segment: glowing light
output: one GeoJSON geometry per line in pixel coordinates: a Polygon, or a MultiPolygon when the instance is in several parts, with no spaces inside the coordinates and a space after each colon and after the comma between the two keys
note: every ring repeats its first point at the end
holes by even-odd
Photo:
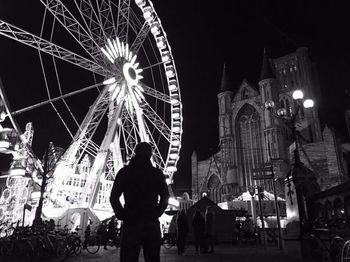
{"type": "Polygon", "coordinates": [[[141,7],[145,6],[146,2],[145,0],[135,0],[135,3],[140,7],[141,7]]]}
{"type": "Polygon", "coordinates": [[[179,201],[176,199],[172,197],[171,196],[168,200],[168,204],[172,205],[176,207],[179,207],[179,201]]]}
{"type": "Polygon", "coordinates": [[[0,151],[2,151],[4,149],[8,149],[10,146],[10,142],[6,141],[0,141],[0,151]]]}
{"type": "Polygon", "coordinates": [[[113,44],[111,40],[110,39],[106,40],[108,41],[109,47],[113,54],[114,58],[117,58],[118,56],[115,49],[113,44]]]}
{"type": "Polygon", "coordinates": [[[170,83],[169,88],[170,91],[176,91],[178,87],[177,87],[176,83],[170,83]]]}
{"type": "Polygon", "coordinates": [[[180,141],[178,140],[173,140],[172,142],[171,140],[171,145],[175,146],[179,146],[180,145],[180,141]]]}
{"type": "Polygon", "coordinates": [[[170,178],[166,178],[166,184],[168,185],[172,184],[172,180],[170,178]]]}
{"type": "Polygon", "coordinates": [[[166,46],[165,39],[162,35],[162,37],[158,37],[157,40],[157,47],[160,49],[164,49],[166,46]]]}
{"type": "Polygon", "coordinates": [[[293,99],[296,100],[303,99],[304,95],[302,91],[303,90],[295,90],[292,95],[293,99]]]}
{"type": "Polygon", "coordinates": [[[5,112],[4,111],[0,113],[0,122],[4,121],[6,117],[7,116],[5,112]]]}
{"type": "Polygon", "coordinates": [[[168,52],[164,52],[162,55],[162,60],[164,63],[167,62],[171,60],[170,56],[170,52],[166,51],[168,52]]]}
{"type": "Polygon", "coordinates": [[[113,78],[110,78],[104,81],[103,84],[106,85],[111,84],[115,82],[116,82],[116,81],[115,77],[111,77],[113,78]]]}
{"type": "Polygon", "coordinates": [[[280,116],[286,116],[287,114],[287,110],[285,108],[281,108],[277,110],[277,114],[280,116]]]}
{"type": "Polygon", "coordinates": [[[303,104],[304,107],[307,108],[312,108],[314,105],[314,101],[311,99],[306,99],[303,104]]]}
{"type": "Polygon", "coordinates": [[[25,174],[25,169],[21,168],[13,168],[15,169],[11,169],[9,172],[9,175],[12,176],[24,176],[25,174]]]}
{"type": "Polygon", "coordinates": [[[136,71],[131,63],[125,63],[123,67],[123,74],[127,82],[131,84],[132,85],[136,85],[138,84],[137,71],[136,71]]]}
{"type": "Polygon", "coordinates": [[[151,21],[152,23],[153,17],[152,8],[150,7],[146,7],[144,10],[144,11],[143,15],[145,20],[150,23],[151,21]]]}
{"type": "Polygon", "coordinates": [[[109,54],[102,46],[101,49],[101,50],[108,59],[110,62],[114,64],[114,60],[109,54]]]}
{"type": "Polygon", "coordinates": [[[33,191],[31,194],[31,199],[34,200],[39,200],[40,196],[40,191],[33,191]]]}
{"type": "Polygon", "coordinates": [[[160,34],[161,30],[160,32],[160,26],[158,22],[156,22],[152,24],[151,27],[151,33],[156,36],[156,35],[160,34]]]}
{"type": "Polygon", "coordinates": [[[175,74],[174,67],[172,66],[168,66],[170,67],[166,67],[166,75],[169,77],[173,77],[175,74]]]}
{"type": "Polygon", "coordinates": [[[179,118],[180,117],[180,113],[173,113],[172,116],[174,118],[179,118]]]}
{"type": "Polygon", "coordinates": [[[166,171],[170,173],[178,171],[176,170],[178,169],[174,166],[168,166],[166,169],[166,171]]]}
{"type": "Polygon", "coordinates": [[[176,133],[181,131],[180,127],[172,127],[172,131],[176,133]]]}
{"type": "Polygon", "coordinates": [[[179,103],[179,100],[175,99],[171,99],[171,104],[173,104],[174,105],[179,103]]]}
{"type": "Polygon", "coordinates": [[[264,103],[266,104],[264,104],[266,109],[272,109],[275,105],[274,101],[270,100],[269,100],[264,103]]]}
{"type": "Polygon", "coordinates": [[[173,159],[177,159],[179,155],[178,153],[171,153],[169,156],[169,158],[173,159]]]}

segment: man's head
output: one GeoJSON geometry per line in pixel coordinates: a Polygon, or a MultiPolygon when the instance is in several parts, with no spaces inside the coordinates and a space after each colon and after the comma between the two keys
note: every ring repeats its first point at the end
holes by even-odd
{"type": "Polygon", "coordinates": [[[146,158],[151,158],[152,154],[152,148],[150,144],[146,142],[140,142],[140,143],[136,145],[135,151],[135,155],[138,156],[142,155],[143,156],[148,157],[146,158]]]}

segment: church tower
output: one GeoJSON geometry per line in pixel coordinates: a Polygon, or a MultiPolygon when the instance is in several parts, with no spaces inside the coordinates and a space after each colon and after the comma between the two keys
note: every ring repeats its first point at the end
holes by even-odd
{"type": "Polygon", "coordinates": [[[285,149],[283,135],[283,130],[280,124],[280,120],[273,115],[278,107],[279,96],[278,95],[278,84],[273,74],[270,62],[267,55],[265,49],[264,51],[262,65],[259,84],[260,92],[263,106],[266,103],[273,103],[275,106],[269,110],[264,107],[263,121],[264,143],[264,160],[265,162],[269,161],[273,159],[285,159],[285,149]]]}
{"type": "Polygon", "coordinates": [[[219,131],[220,147],[222,155],[222,162],[225,169],[232,167],[233,163],[233,140],[232,133],[233,135],[232,128],[232,103],[231,103],[233,92],[229,88],[229,82],[226,69],[226,65],[224,64],[223,72],[221,81],[221,85],[219,94],[217,95],[218,99],[219,107],[219,131]]]}

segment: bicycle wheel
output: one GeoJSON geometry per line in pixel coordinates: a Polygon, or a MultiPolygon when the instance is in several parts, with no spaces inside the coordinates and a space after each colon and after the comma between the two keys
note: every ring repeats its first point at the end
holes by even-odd
{"type": "Polygon", "coordinates": [[[342,250],[345,243],[345,240],[342,238],[338,236],[337,236],[333,238],[331,242],[329,254],[332,261],[337,262],[341,261],[342,254],[342,250]]]}
{"type": "Polygon", "coordinates": [[[55,245],[55,257],[58,258],[59,261],[61,261],[66,257],[67,251],[67,242],[62,239],[58,239],[55,245]]]}
{"type": "Polygon", "coordinates": [[[88,237],[87,241],[86,245],[87,244],[86,248],[87,250],[90,254],[94,254],[98,252],[100,248],[100,241],[98,237],[94,236],[89,236],[91,237],[88,237]]]}
{"type": "Polygon", "coordinates": [[[344,245],[343,245],[341,257],[341,262],[349,261],[350,259],[349,252],[350,254],[350,240],[349,240],[347,241],[346,241],[344,245]]]}

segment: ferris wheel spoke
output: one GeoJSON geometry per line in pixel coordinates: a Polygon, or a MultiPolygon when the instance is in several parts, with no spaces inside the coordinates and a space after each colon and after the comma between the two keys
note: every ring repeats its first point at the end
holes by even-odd
{"type": "Polygon", "coordinates": [[[142,83],[139,83],[139,84],[142,88],[144,93],[155,98],[163,101],[169,103],[171,103],[171,99],[169,95],[163,93],[142,83]]]}
{"type": "Polygon", "coordinates": [[[141,107],[144,115],[152,124],[162,135],[168,142],[170,142],[171,136],[171,130],[168,126],[163,120],[147,102],[146,102],[141,105],[141,107]]]}
{"type": "Polygon", "coordinates": [[[136,146],[139,141],[139,139],[137,135],[137,126],[135,122],[135,119],[129,114],[128,110],[124,110],[122,116],[122,131],[121,129],[123,139],[125,144],[125,148],[127,156],[131,157],[134,153],[134,150],[136,146]]]}
{"type": "Polygon", "coordinates": [[[131,46],[131,50],[133,53],[134,54],[138,54],[139,49],[141,48],[144,42],[147,37],[150,30],[149,26],[147,22],[145,22],[137,35],[137,36],[132,45],[131,46]]]}
{"type": "Polygon", "coordinates": [[[41,0],[41,2],[46,8],[60,23],[72,36],[78,44],[80,44],[87,54],[89,54],[92,59],[98,58],[102,59],[102,54],[99,49],[99,45],[78,21],[73,15],[60,0],[41,0]]]}
{"type": "Polygon", "coordinates": [[[100,1],[96,1],[98,5],[98,11],[99,19],[101,22],[102,29],[107,37],[108,38],[113,38],[116,36],[115,27],[114,17],[110,0],[98,0],[100,1]]]}
{"type": "Polygon", "coordinates": [[[6,22],[0,19],[0,34],[4,36],[36,49],[43,52],[75,65],[87,70],[103,76],[107,76],[108,74],[112,74],[114,73],[96,63],[66,49],[52,43],[35,35],[25,31],[6,22]]]}
{"type": "Polygon", "coordinates": [[[83,154],[90,144],[93,136],[95,132],[107,110],[109,105],[109,93],[107,88],[105,87],[93,104],[90,108],[81,125],[73,139],[73,142],[66,152],[64,158],[67,159],[67,162],[75,166],[80,160],[83,154]]]}
{"type": "Polygon", "coordinates": [[[107,36],[106,36],[102,26],[102,23],[94,8],[92,3],[91,0],[74,0],[75,3],[78,10],[80,14],[83,19],[85,25],[89,30],[90,34],[94,39],[97,42],[98,46],[103,46],[105,43],[105,39],[107,39],[107,36]]]}
{"type": "Polygon", "coordinates": [[[120,40],[124,42],[128,42],[128,31],[129,27],[130,11],[130,0],[119,0],[118,10],[117,25],[116,23],[117,29],[117,35],[120,40]]]}

